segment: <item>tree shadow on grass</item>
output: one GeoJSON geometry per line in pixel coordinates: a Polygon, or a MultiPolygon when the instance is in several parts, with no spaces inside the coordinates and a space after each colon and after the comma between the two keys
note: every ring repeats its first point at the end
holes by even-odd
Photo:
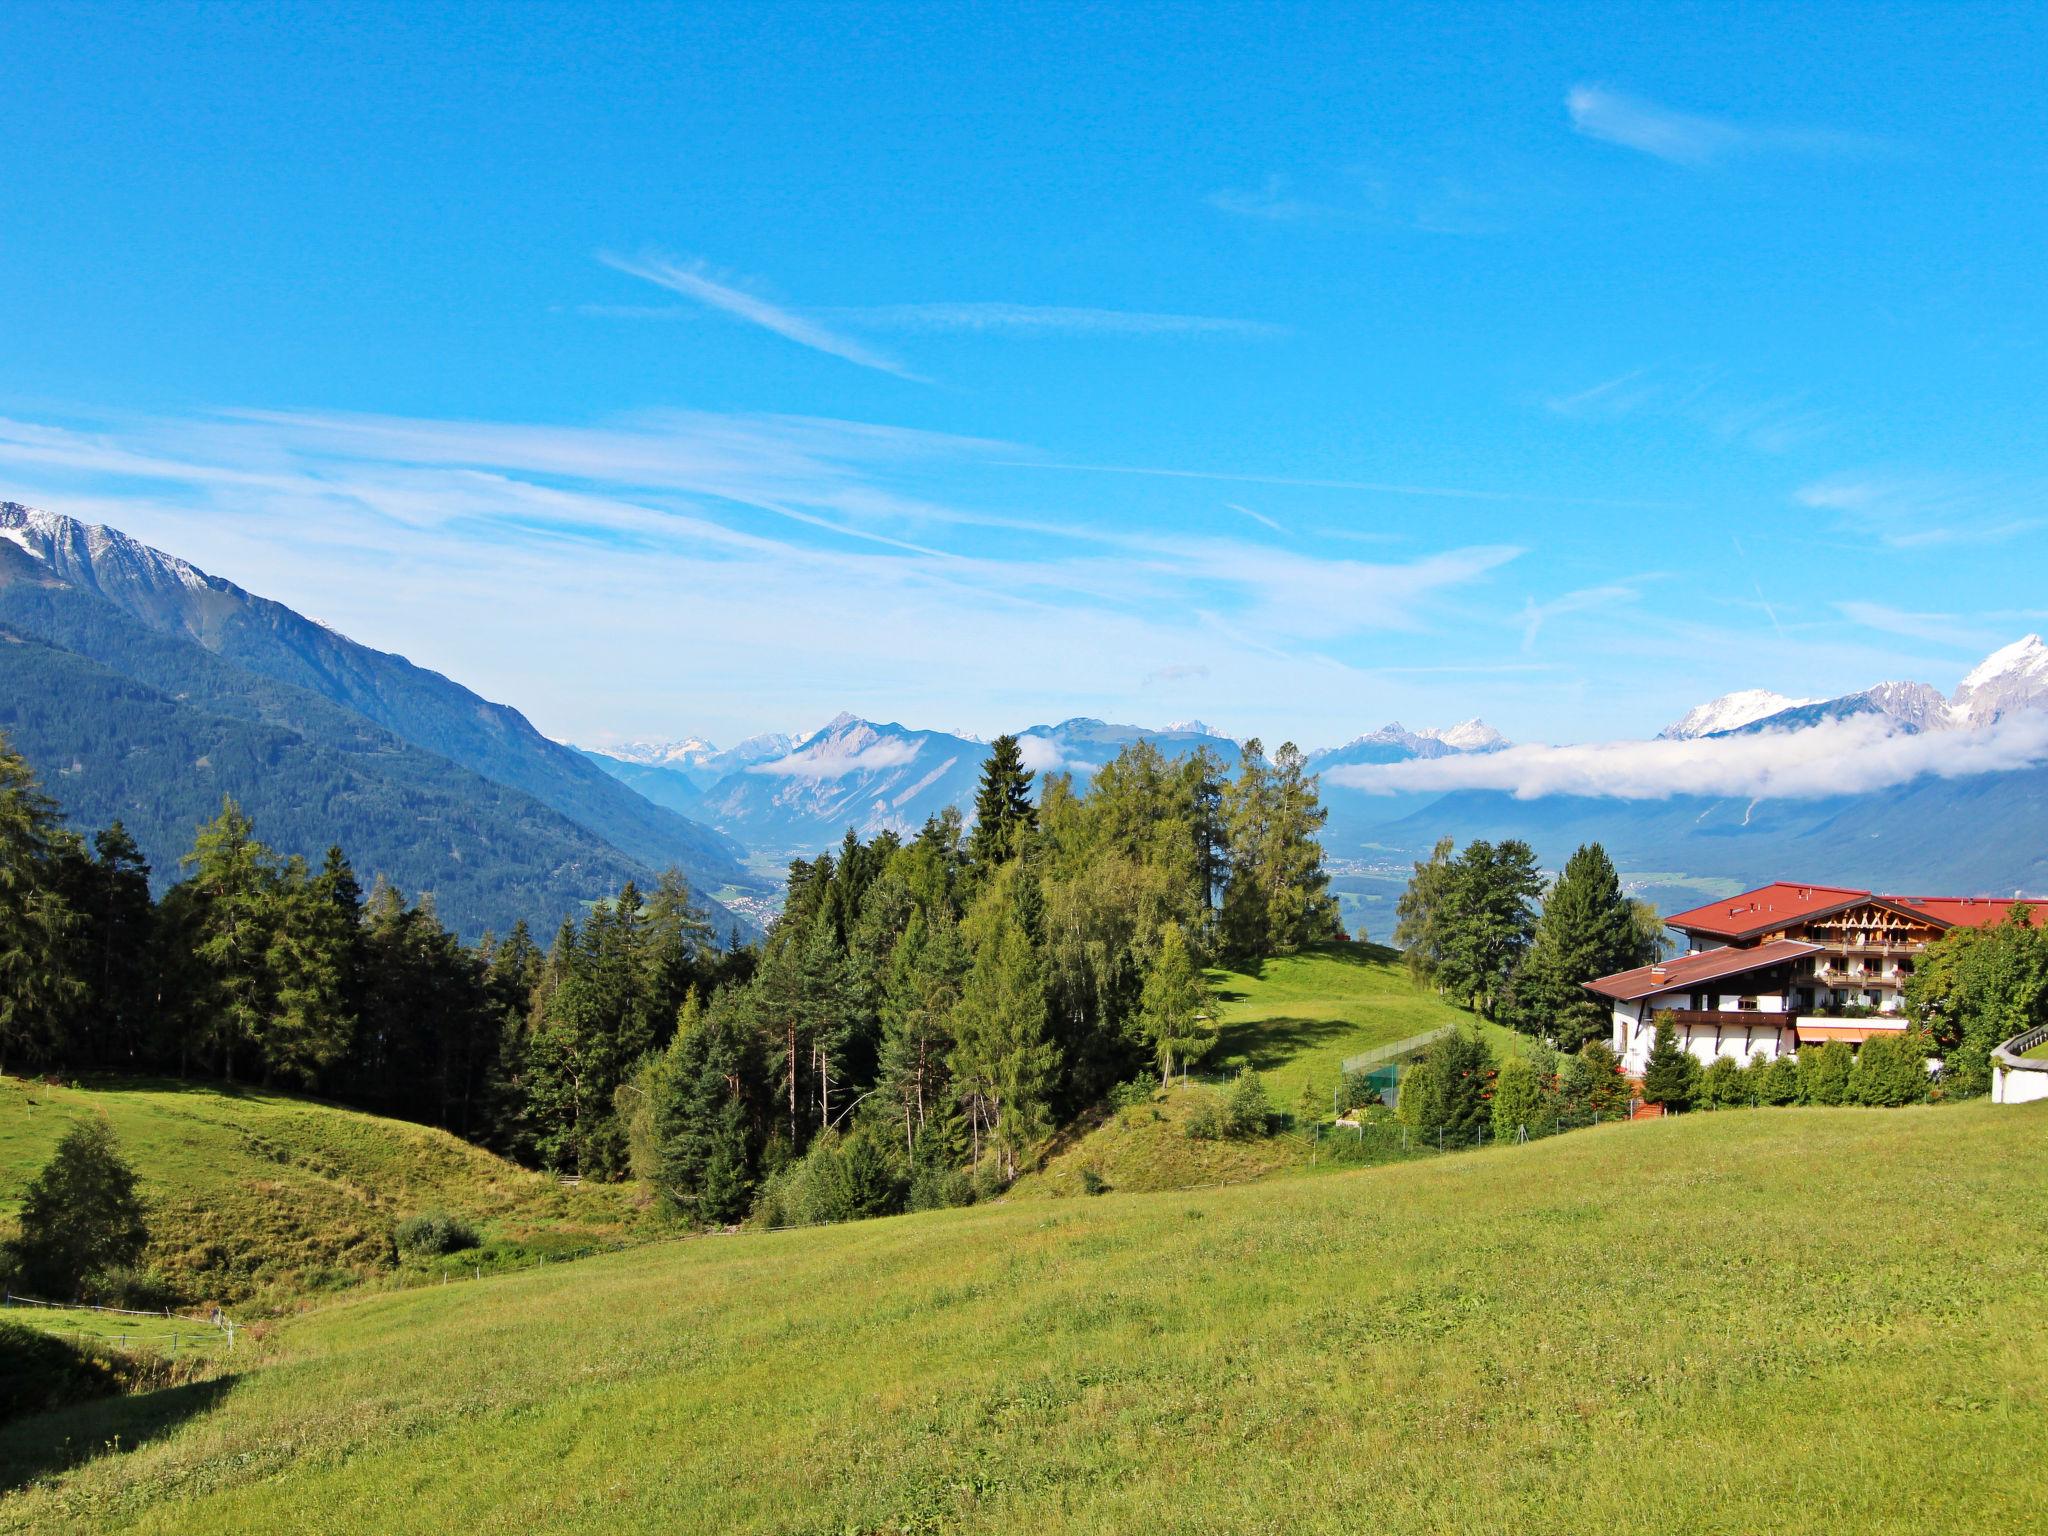
{"type": "Polygon", "coordinates": [[[1306,1051],[1357,1031],[1356,1023],[1342,1019],[1314,1019],[1280,1016],[1227,1024],[1217,1031],[1215,1043],[1205,1058],[1210,1064],[1240,1058],[1257,1071],[1269,1071],[1288,1063],[1306,1051]]]}
{"type": "Polygon", "coordinates": [[[56,1476],[100,1454],[135,1450],[218,1406],[238,1378],[227,1375],[144,1393],[108,1397],[0,1422],[0,1494],[16,1491],[37,1480],[56,1476]]]}

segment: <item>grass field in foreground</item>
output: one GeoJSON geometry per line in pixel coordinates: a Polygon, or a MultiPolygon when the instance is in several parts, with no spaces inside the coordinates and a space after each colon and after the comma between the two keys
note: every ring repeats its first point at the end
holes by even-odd
{"type": "Polygon", "coordinates": [[[542,1272],[348,1301],[278,1326],[262,1363],[151,1419],[147,1400],[80,1407],[0,1429],[0,1467],[56,1479],[0,1501],[0,1529],[225,1532],[1113,1531],[1242,1532],[1947,1532],[2040,1528],[2039,1448],[2048,1425],[2048,1322],[2031,1302],[2048,1261],[2047,1107],[1976,1104],[1903,1110],[1760,1110],[1680,1117],[1376,1170],[1211,1191],[996,1205],[827,1228],[659,1244],[542,1272]],[[60,1475],[53,1442],[133,1444],[60,1475]]]}
{"type": "Polygon", "coordinates": [[[140,1180],[154,1239],[144,1261],[173,1280],[191,1301],[283,1300],[306,1290],[350,1284],[391,1271],[391,1226],[403,1216],[445,1208],[477,1224],[496,1252],[557,1251],[614,1242],[634,1216],[629,1193],[618,1188],[568,1188],[437,1130],[279,1093],[167,1081],[110,1081],[73,1089],[0,1076],[0,1236],[10,1229],[23,1191],[71,1122],[103,1113],[140,1180]]]}

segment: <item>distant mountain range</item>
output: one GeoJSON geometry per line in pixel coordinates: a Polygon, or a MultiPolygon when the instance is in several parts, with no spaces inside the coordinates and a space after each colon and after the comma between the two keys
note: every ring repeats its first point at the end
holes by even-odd
{"type": "Polygon", "coordinates": [[[197,826],[231,793],[256,820],[259,835],[282,850],[317,858],[330,841],[342,842],[366,882],[380,874],[409,893],[432,891],[445,920],[469,934],[522,918],[545,925],[632,877],[645,881],[672,864],[701,892],[755,884],[731,839],[628,790],[576,752],[542,736],[516,710],[483,699],[445,677],[366,646],[116,531],[8,502],[0,504],[0,726],[41,772],[72,818],[88,828],[124,819],[163,882],[172,878],[197,826]]]}
{"type": "Polygon", "coordinates": [[[1953,694],[1945,697],[1938,688],[1924,682],[1888,681],[1831,699],[1792,699],[1760,689],[1728,694],[1697,707],[1660,733],[1661,739],[1695,739],[1729,734],[1800,729],[1825,721],[1867,715],[1883,716],[1898,730],[1914,732],[1990,726],[2011,713],[2048,705],[2048,647],[2038,635],[2031,634],[1994,652],[1963,678],[1953,694]]]}
{"type": "MultiPolygon", "coordinates": [[[[886,830],[908,833],[948,806],[969,810],[988,745],[977,738],[872,721],[844,713],[808,734],[758,736],[724,752],[698,738],[585,750],[591,761],[650,799],[701,819],[757,851],[787,853],[826,846],[852,827],[864,837],[886,830]]],[[[1148,740],[1171,760],[1207,748],[1231,770],[1239,759],[1240,743],[1196,719],[1154,728],[1077,718],[1017,731],[1027,767],[1070,773],[1084,788],[1096,770],[1129,744],[1148,740]]],[[[1411,731],[1395,722],[1335,748],[1310,753],[1312,767],[1403,761],[1501,749],[1507,740],[1481,720],[1469,720],[1451,728],[1411,731]]],[[[1396,819],[1429,797],[1347,796],[1332,817],[1365,827],[1396,819]]]]}

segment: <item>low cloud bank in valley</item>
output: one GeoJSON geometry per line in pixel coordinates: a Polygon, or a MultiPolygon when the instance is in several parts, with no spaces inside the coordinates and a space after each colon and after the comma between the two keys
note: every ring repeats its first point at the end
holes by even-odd
{"type": "Polygon", "coordinates": [[[747,772],[761,775],[823,780],[839,778],[857,773],[882,771],[903,765],[917,756],[919,745],[916,741],[884,739],[851,751],[835,745],[826,745],[748,767],[747,772]]]}
{"type": "Polygon", "coordinates": [[[1689,740],[1626,741],[1556,746],[1529,743],[1491,753],[1334,768],[1322,775],[1331,784],[1376,793],[1488,789],[1528,799],[1557,795],[1653,800],[1685,795],[1801,799],[1874,792],[1927,776],[1954,778],[2048,764],[2048,713],[2027,712],[1980,730],[1906,733],[1879,717],[1861,716],[1794,730],[1689,740]]]}

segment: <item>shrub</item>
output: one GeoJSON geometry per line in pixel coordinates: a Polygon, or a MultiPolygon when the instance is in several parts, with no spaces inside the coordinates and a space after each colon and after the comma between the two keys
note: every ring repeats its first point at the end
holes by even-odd
{"type": "Polygon", "coordinates": [[[3,1258],[27,1291],[51,1299],[70,1299],[105,1273],[134,1267],[149,1239],[134,1173],[121,1156],[111,1130],[102,1117],[75,1123],[62,1137],[50,1159],[27,1186],[19,1216],[19,1231],[3,1258]]]}
{"type": "Polygon", "coordinates": [[[393,1240],[399,1254],[405,1258],[430,1258],[475,1248],[481,1244],[476,1231],[461,1219],[443,1211],[431,1211],[414,1215],[400,1222],[393,1231],[393,1240]]]}
{"type": "Polygon", "coordinates": [[[1106,1193],[1110,1186],[1104,1176],[1094,1167],[1084,1167],[1081,1171],[1081,1182],[1085,1194],[1094,1196],[1106,1193]]]}
{"type": "Polygon", "coordinates": [[[1846,1102],[1853,1068],[1854,1053],[1846,1042],[1830,1041],[1824,1044],[1803,1049],[1798,1053],[1798,1071],[1801,1101],[1809,1105],[1836,1106],[1846,1102]]]}
{"type": "Polygon", "coordinates": [[[1225,1094],[1223,1109],[1226,1135],[1236,1139],[1267,1135],[1273,1111],[1261,1079],[1250,1066],[1241,1068],[1225,1094]]]}
{"type": "Polygon", "coordinates": [[[1797,1103],[1800,1096],[1800,1073],[1794,1056],[1782,1054],[1767,1060],[1758,1052],[1749,1069],[1757,1101],[1764,1105],[1785,1106],[1797,1103]]]}
{"type": "MultiPolygon", "coordinates": [[[[816,1137],[803,1157],[765,1181],[750,1218],[757,1224],[771,1227],[828,1224],[897,1212],[906,1208],[908,1191],[890,1158],[865,1125],[846,1137],[829,1130],[816,1137]]],[[[928,1167],[924,1195],[936,1203],[957,1204],[958,1185],[928,1167]]]]}
{"type": "Polygon", "coordinates": [[[955,1167],[920,1167],[912,1177],[905,1207],[912,1212],[948,1208],[970,1204],[975,1196],[967,1170],[955,1167]]]}
{"type": "Polygon", "coordinates": [[[1109,1102],[1112,1108],[1120,1110],[1149,1103],[1158,1089],[1157,1081],[1148,1076],[1115,1085],[1110,1091],[1109,1102]]]}
{"type": "Polygon", "coordinates": [[[1229,1122],[1222,1095],[1212,1090],[1199,1089],[1184,1125],[1184,1132],[1190,1139],[1207,1140],[1219,1140],[1229,1135],[1229,1122]]]}
{"type": "Polygon", "coordinates": [[[1752,1101],[1752,1086],[1748,1071],[1733,1057],[1717,1056],[1699,1076],[1699,1103],[1704,1107],[1716,1109],[1748,1106],[1752,1101]]]}
{"type": "Polygon", "coordinates": [[[1522,1056],[1516,1054],[1503,1064],[1496,1078],[1491,1103],[1491,1129],[1496,1140],[1514,1137],[1535,1119],[1541,1098],[1536,1071],[1532,1064],[1522,1056]]]}
{"type": "Polygon", "coordinates": [[[1893,1107],[1925,1100],[1929,1084],[1925,1065],[1932,1043],[1915,1028],[1898,1035],[1874,1035],[1863,1044],[1851,1072],[1847,1098],[1856,1103],[1870,1106],[1893,1107]]]}

